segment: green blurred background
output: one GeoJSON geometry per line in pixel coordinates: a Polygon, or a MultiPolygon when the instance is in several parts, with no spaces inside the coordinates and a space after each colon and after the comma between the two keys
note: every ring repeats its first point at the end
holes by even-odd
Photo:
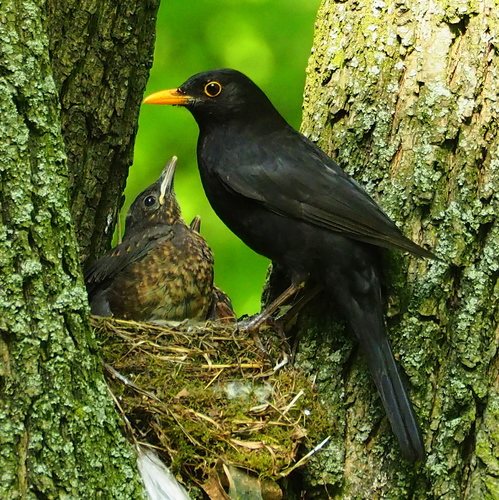
{"type": "MultiPolygon", "coordinates": [[[[240,70],[256,82],[267,94],[281,113],[294,127],[299,128],[306,66],[312,45],[314,23],[320,0],[202,0],[198,1],[164,0],[159,11],[154,63],[145,95],[162,89],[177,87],[193,74],[209,69],[228,67],[240,70]]],[[[123,216],[136,195],[156,179],[168,159],[175,154],[179,159],[175,181],[175,190],[187,224],[198,214],[202,219],[201,232],[215,253],[215,281],[231,297],[238,315],[255,313],[259,310],[261,291],[269,261],[250,250],[221,223],[208,204],[200,183],[196,160],[197,125],[188,111],[178,107],[143,105],[141,111],[133,165],[128,178],[123,216]]]]}

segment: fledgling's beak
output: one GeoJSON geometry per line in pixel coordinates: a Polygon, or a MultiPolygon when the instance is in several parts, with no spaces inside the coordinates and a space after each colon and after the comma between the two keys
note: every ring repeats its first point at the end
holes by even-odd
{"type": "Polygon", "coordinates": [[[176,89],[170,89],[157,92],[150,95],[146,97],[143,101],[143,103],[152,104],[175,105],[187,105],[193,97],[183,94],[177,87],[176,89]]]}
{"type": "Polygon", "coordinates": [[[201,220],[200,216],[195,216],[193,220],[191,221],[190,225],[190,229],[194,231],[199,233],[200,232],[201,220]]]}
{"type": "Polygon", "coordinates": [[[160,179],[160,194],[159,201],[160,205],[163,205],[165,200],[165,196],[170,193],[173,187],[173,183],[174,175],[178,158],[175,156],[173,156],[164,168],[161,174],[160,179]]]}

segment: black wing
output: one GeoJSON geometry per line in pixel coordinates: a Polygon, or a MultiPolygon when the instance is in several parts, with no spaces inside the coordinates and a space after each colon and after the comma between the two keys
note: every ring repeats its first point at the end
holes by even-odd
{"type": "Polygon", "coordinates": [[[304,136],[289,128],[284,135],[281,129],[277,138],[268,137],[263,147],[260,141],[248,156],[255,162],[245,165],[240,164],[234,169],[223,169],[220,178],[227,188],[262,204],[268,209],[285,216],[293,217],[361,241],[384,247],[407,251],[420,256],[435,258],[432,253],[420,247],[405,236],[360,185],[347,174],[328,156],[304,136]],[[280,144],[277,150],[275,143],[280,144]]]}

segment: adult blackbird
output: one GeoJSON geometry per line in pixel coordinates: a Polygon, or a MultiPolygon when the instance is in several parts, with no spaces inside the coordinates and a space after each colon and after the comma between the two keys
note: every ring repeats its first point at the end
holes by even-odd
{"type": "Polygon", "coordinates": [[[319,284],[337,303],[360,343],[389,419],[404,456],[411,461],[424,458],[424,447],[416,419],[385,332],[376,246],[406,251],[422,257],[433,257],[432,253],[418,246],[406,237],[362,188],[315,144],[289,126],[260,88],[240,72],[229,69],[220,69],[194,75],[178,88],[159,92],[145,98],[144,103],[183,105],[191,112],[199,126],[198,163],[204,189],[212,207],[229,228],[254,250],[272,260],[288,273],[293,285],[282,295],[288,297],[309,278],[319,284]]]}
{"type": "Polygon", "coordinates": [[[173,189],[173,179],[177,160],[174,156],[166,166],[157,181],[140,193],[131,206],[126,218],[125,234],[121,243],[94,263],[84,274],[92,313],[103,316],[112,316],[139,321],[164,320],[182,320],[188,318],[196,320],[219,319],[215,313],[220,291],[213,285],[213,255],[206,242],[195,229],[188,227],[183,219],[173,189]]]}

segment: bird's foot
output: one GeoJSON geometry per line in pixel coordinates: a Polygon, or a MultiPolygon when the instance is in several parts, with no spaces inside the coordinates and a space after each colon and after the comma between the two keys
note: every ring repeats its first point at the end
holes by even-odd
{"type": "MultiPolygon", "coordinates": [[[[273,362],[270,355],[269,349],[266,348],[259,335],[261,329],[267,325],[271,326],[274,331],[278,332],[284,343],[284,351],[287,357],[291,350],[285,334],[285,327],[288,321],[276,322],[272,316],[277,311],[305,285],[304,281],[297,284],[292,283],[288,288],[260,313],[256,315],[248,321],[238,325],[239,329],[243,330],[253,336],[256,346],[273,362]]],[[[285,317],[286,313],[280,316],[285,317]]]]}
{"type": "Polygon", "coordinates": [[[274,366],[273,370],[276,371],[286,364],[290,358],[291,348],[286,338],[284,330],[280,329],[274,319],[270,316],[261,314],[256,315],[248,320],[238,323],[238,329],[252,336],[255,345],[269,361],[270,364],[274,366]],[[279,355],[279,360],[276,360],[276,351],[272,348],[276,340],[276,335],[266,336],[261,336],[261,330],[265,331],[269,330],[278,333],[281,343],[281,351],[279,355]]]}

